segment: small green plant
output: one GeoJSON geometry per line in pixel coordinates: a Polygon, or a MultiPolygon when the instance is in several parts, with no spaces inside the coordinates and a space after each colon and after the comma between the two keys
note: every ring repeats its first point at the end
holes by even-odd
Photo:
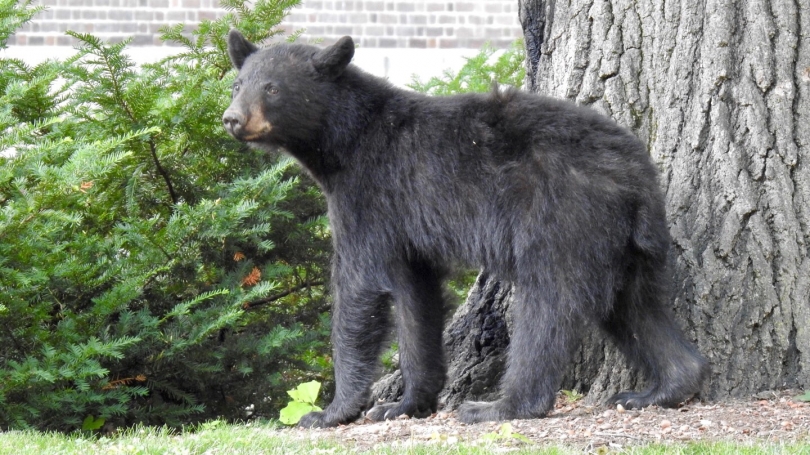
{"type": "Polygon", "coordinates": [[[318,381],[311,381],[309,382],[300,384],[297,388],[287,391],[287,392],[292,399],[285,408],[280,411],[280,416],[279,420],[284,424],[289,425],[294,425],[298,423],[303,416],[312,411],[321,411],[322,409],[315,404],[321,385],[318,381]]]}
{"type": "Polygon", "coordinates": [[[561,390],[562,394],[565,396],[566,400],[570,403],[574,403],[582,399],[585,395],[576,390],[561,390]]]}
{"type": "Polygon", "coordinates": [[[509,422],[504,422],[499,428],[497,432],[484,433],[481,437],[481,439],[489,441],[509,441],[516,440],[528,444],[533,443],[530,439],[520,433],[514,432],[512,426],[509,422]]]}
{"type": "Polygon", "coordinates": [[[89,415],[82,421],[82,430],[89,432],[96,431],[100,429],[104,426],[106,419],[100,417],[96,419],[93,415],[89,415]]]}
{"type": "Polygon", "coordinates": [[[795,396],[794,399],[797,400],[805,402],[810,402],[810,390],[806,390],[803,394],[795,396]]]}

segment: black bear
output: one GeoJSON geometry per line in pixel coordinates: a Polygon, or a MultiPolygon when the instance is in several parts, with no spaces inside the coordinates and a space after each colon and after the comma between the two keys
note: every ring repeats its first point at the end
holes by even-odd
{"type": "Polygon", "coordinates": [[[610,400],[631,409],[651,405],[674,406],[699,391],[708,363],[678,329],[667,308],[667,257],[670,241],[656,168],[642,143],[628,131],[586,107],[512,89],[445,97],[431,97],[400,89],[349,64],[356,48],[349,36],[324,49],[302,44],[279,44],[260,49],[234,30],[228,37],[230,59],[239,71],[232,88],[232,102],[222,118],[231,136],[261,150],[285,149],[311,174],[325,193],[334,244],[332,332],[336,386],[334,401],[322,412],[308,413],[299,424],[306,427],[334,426],[357,419],[367,407],[382,348],[392,323],[396,324],[404,394],[401,402],[375,405],[365,415],[373,421],[405,415],[421,417],[434,413],[447,370],[442,351],[442,327],[444,315],[443,278],[453,265],[475,266],[512,283],[515,290],[513,334],[499,401],[469,402],[458,408],[458,418],[465,422],[542,417],[551,409],[568,359],[586,320],[602,328],[648,377],[648,390],[621,392],[610,400]]]}

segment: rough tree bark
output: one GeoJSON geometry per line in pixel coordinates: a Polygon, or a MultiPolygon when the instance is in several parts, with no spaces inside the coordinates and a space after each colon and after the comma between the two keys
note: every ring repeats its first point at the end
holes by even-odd
{"type": "MultiPolygon", "coordinates": [[[[491,401],[498,399],[498,386],[505,367],[506,355],[509,343],[509,327],[511,323],[511,316],[508,310],[511,302],[511,284],[495,280],[482,273],[478,277],[468,296],[466,303],[457,310],[443,333],[446,358],[448,362],[447,382],[439,396],[440,404],[446,409],[454,409],[466,400],[491,401]]],[[[401,373],[397,370],[383,378],[374,385],[372,395],[374,400],[383,401],[395,401],[400,399],[404,391],[401,373]]]]}
{"type": "MultiPolygon", "coordinates": [[[[529,54],[527,85],[539,93],[569,98],[602,111],[636,132],[661,168],[673,241],[673,305],[684,327],[712,363],[713,373],[703,393],[710,398],[744,395],[785,386],[810,387],[810,118],[810,4],[805,1],[757,0],[721,0],[646,2],[627,0],[521,0],[520,8],[529,54]]],[[[577,354],[577,376],[597,397],[612,392],[632,380],[615,352],[592,339],[577,354]]]]}
{"type": "MultiPolygon", "coordinates": [[[[546,95],[568,98],[603,112],[634,131],[647,145],[661,172],[673,240],[672,255],[673,282],[672,305],[684,329],[712,363],[712,374],[701,395],[712,400],[784,387],[810,388],[810,115],[810,4],[805,0],[686,0],[661,2],[625,0],[519,0],[527,50],[527,88],[546,95]]],[[[640,385],[619,354],[595,330],[585,329],[585,341],[574,357],[563,387],[589,391],[589,399],[596,402],[621,389],[640,385]]],[[[445,397],[449,406],[477,395],[458,385],[465,379],[453,376],[455,365],[464,357],[496,364],[503,361],[486,358],[504,350],[483,354],[472,341],[460,349],[448,344],[451,367],[448,389],[460,391],[445,397]]],[[[464,306],[502,308],[508,301],[508,292],[487,301],[482,291],[497,284],[481,278],[464,306]]],[[[453,333],[455,324],[474,324],[469,311],[456,316],[445,335],[453,333]]]]}

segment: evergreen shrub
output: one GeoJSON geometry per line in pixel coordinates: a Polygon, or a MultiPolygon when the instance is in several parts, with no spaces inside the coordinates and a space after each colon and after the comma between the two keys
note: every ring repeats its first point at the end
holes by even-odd
{"type": "MultiPolygon", "coordinates": [[[[33,66],[10,58],[0,59],[0,428],[31,428],[66,431],[82,428],[83,421],[115,427],[136,423],[180,425],[215,417],[275,416],[286,403],[286,390],[313,377],[323,380],[329,369],[325,290],[330,240],[319,190],[286,159],[254,151],[229,138],[220,124],[234,75],[226,52],[225,35],[234,26],[255,42],[280,34],[277,25],[297,0],[221,0],[230,13],[218,21],[205,21],[190,34],[180,25],[163,30],[163,39],[183,46],[180,54],[138,68],[126,55],[128,41],[109,45],[90,35],[71,33],[80,43],[74,56],[33,66]]],[[[0,48],[15,30],[40,10],[29,1],[0,0],[0,48]]]]}

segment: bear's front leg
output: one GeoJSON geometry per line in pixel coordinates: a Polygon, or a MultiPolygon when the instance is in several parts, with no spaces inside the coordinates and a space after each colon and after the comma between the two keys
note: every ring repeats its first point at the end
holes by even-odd
{"type": "Polygon", "coordinates": [[[333,402],[322,412],[313,412],[306,415],[300,420],[298,426],[306,428],[314,428],[332,427],[356,420],[369,404],[371,386],[376,377],[378,362],[383,343],[389,332],[389,309],[390,299],[388,295],[379,291],[356,291],[348,280],[341,280],[341,274],[333,272],[335,302],[333,303],[332,324],[333,360],[335,370],[336,392],[333,402]]]}

